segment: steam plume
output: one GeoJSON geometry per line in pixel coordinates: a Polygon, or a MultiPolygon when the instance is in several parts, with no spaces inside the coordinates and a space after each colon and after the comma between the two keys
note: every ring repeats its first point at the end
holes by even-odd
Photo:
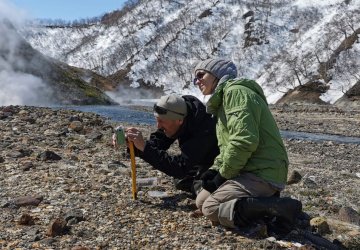
{"type": "Polygon", "coordinates": [[[5,0],[0,0],[0,83],[0,106],[7,105],[45,105],[49,103],[48,97],[50,96],[51,92],[42,79],[25,71],[27,62],[23,58],[19,52],[19,46],[23,41],[16,31],[20,27],[25,23],[25,12],[21,10],[16,9],[14,5],[5,0]]]}

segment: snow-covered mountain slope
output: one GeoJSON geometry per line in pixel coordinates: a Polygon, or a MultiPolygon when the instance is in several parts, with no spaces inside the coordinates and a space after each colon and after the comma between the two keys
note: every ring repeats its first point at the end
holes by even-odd
{"type": "Polygon", "coordinates": [[[276,0],[272,1],[266,0],[210,0],[138,0],[132,6],[123,10],[110,13],[99,22],[75,27],[43,26],[35,26],[24,28],[21,33],[35,48],[45,54],[77,67],[89,69],[120,82],[126,77],[129,84],[134,87],[145,84],[163,87],[164,91],[201,96],[200,92],[192,84],[193,66],[198,60],[216,56],[229,58],[235,62],[239,70],[239,77],[253,78],[261,84],[270,103],[274,103],[280,99],[284,93],[298,86],[316,81],[328,90],[319,97],[326,102],[333,103],[360,80],[360,45],[359,41],[360,29],[360,0],[276,0]]]}
{"type": "Polygon", "coordinates": [[[111,82],[89,70],[85,70],[70,66],[53,58],[46,56],[35,50],[22,38],[20,37],[12,23],[0,19],[0,50],[0,105],[12,105],[16,104],[25,105],[43,105],[66,104],[114,104],[114,102],[99,89],[111,89],[111,82]]]}

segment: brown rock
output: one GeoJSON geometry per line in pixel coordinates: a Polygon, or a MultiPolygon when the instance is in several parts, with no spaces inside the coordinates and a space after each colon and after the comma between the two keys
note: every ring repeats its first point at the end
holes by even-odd
{"type": "Polygon", "coordinates": [[[47,230],[46,235],[53,237],[55,236],[62,235],[67,233],[69,229],[66,224],[67,224],[66,220],[65,220],[62,218],[57,218],[50,224],[47,230]]]}
{"type": "Polygon", "coordinates": [[[82,131],[84,127],[83,128],[83,124],[79,121],[74,121],[70,123],[69,128],[76,132],[78,132],[82,131]]]}
{"type": "Polygon", "coordinates": [[[302,178],[302,176],[298,171],[294,170],[293,170],[290,175],[287,181],[287,185],[295,184],[300,182],[302,178]]]}
{"type": "Polygon", "coordinates": [[[43,197],[39,196],[34,197],[30,196],[23,196],[21,197],[15,198],[13,201],[14,204],[19,207],[24,206],[38,206],[39,204],[43,199],[43,197]]]}
{"type": "Polygon", "coordinates": [[[23,225],[33,225],[35,224],[33,218],[32,219],[31,215],[27,214],[22,214],[18,222],[18,224],[23,225]]]}

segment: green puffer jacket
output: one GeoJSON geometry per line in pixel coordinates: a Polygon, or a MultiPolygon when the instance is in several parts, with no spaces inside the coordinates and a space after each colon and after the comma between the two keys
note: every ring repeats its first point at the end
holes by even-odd
{"type": "Polygon", "coordinates": [[[243,172],[250,172],[267,181],[280,184],[285,184],[287,178],[288,166],[289,161],[287,155],[279,130],[273,117],[270,111],[262,89],[255,81],[244,79],[232,79],[220,83],[207,103],[207,112],[214,114],[217,118],[217,125],[216,129],[220,153],[216,158],[214,164],[211,168],[217,170],[224,177],[228,179],[234,178],[243,172]]]}

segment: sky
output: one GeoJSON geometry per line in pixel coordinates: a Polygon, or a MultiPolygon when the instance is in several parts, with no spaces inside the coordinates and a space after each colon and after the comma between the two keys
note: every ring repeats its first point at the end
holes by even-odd
{"type": "Polygon", "coordinates": [[[89,18],[101,16],[105,13],[121,8],[126,0],[0,0],[1,1],[9,2],[13,5],[18,9],[25,12],[29,18],[52,19],[60,19],[68,21],[78,20],[84,18],[89,18]]]}

